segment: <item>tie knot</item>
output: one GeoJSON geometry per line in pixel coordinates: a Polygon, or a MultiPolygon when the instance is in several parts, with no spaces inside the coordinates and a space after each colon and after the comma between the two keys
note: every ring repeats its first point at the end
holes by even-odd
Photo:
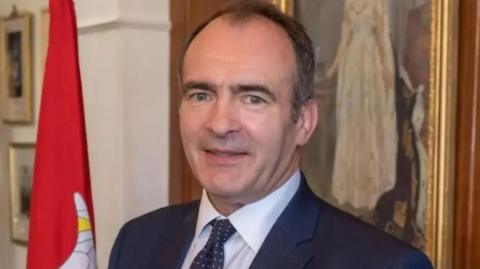
{"type": "Polygon", "coordinates": [[[236,231],[232,224],[231,223],[228,219],[222,219],[220,220],[213,220],[211,223],[212,227],[213,226],[209,240],[212,243],[217,243],[223,245],[236,231]]]}

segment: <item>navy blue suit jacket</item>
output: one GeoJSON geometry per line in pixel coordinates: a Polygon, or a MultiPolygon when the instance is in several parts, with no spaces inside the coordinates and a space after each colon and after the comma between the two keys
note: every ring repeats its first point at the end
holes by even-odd
{"type": "MultiPolygon", "coordinates": [[[[335,208],[315,196],[303,178],[299,189],[272,228],[249,268],[274,269],[293,269],[308,268],[331,269],[431,269],[432,267],[428,259],[423,253],[335,208]]],[[[199,201],[186,204],[166,207],[132,220],[123,226],[114,244],[110,258],[109,269],[141,268],[170,269],[180,268],[193,237],[199,206],[199,201]]]]}

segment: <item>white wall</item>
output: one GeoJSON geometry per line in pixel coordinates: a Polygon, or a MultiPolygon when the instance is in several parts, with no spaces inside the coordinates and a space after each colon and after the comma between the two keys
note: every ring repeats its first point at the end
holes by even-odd
{"type": "MultiPolygon", "coordinates": [[[[126,220],[167,204],[168,196],[169,84],[169,0],[163,0],[83,0],[76,3],[79,37],[80,63],[82,76],[95,215],[97,240],[97,252],[99,268],[106,268],[110,249],[119,228],[126,220]]],[[[34,125],[24,127],[0,125],[0,268],[25,268],[26,247],[13,244],[10,240],[8,198],[6,167],[6,148],[9,142],[36,142],[36,120],[34,125]]],[[[37,112],[40,98],[40,14],[40,9],[47,6],[47,0],[14,0],[18,7],[35,13],[35,107],[37,112]]],[[[0,15],[6,15],[10,10],[10,4],[0,0],[0,15]]]]}

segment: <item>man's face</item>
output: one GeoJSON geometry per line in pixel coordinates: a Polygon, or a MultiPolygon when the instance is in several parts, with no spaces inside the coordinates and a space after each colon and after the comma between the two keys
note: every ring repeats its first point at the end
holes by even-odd
{"type": "Polygon", "coordinates": [[[219,199],[236,204],[246,204],[260,199],[281,185],[298,168],[299,162],[298,146],[306,143],[310,134],[304,130],[304,121],[302,117],[295,124],[291,118],[292,88],[296,70],[296,65],[294,51],[286,33],[273,23],[262,17],[255,17],[245,22],[233,24],[226,17],[220,17],[209,24],[192,42],[185,56],[183,75],[183,96],[180,108],[180,125],[182,140],[187,158],[195,175],[209,194],[212,200],[219,199]]]}

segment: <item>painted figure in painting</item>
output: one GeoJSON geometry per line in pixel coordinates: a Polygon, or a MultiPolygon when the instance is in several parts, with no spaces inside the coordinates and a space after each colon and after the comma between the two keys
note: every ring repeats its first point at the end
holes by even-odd
{"type": "Polygon", "coordinates": [[[345,0],[340,45],[332,66],[326,71],[327,78],[337,76],[336,111],[337,136],[332,181],[332,193],[339,204],[349,204],[354,207],[372,210],[382,194],[394,187],[396,175],[396,163],[398,136],[395,107],[395,91],[394,87],[395,75],[393,55],[389,34],[389,26],[383,0],[345,0]]]}

